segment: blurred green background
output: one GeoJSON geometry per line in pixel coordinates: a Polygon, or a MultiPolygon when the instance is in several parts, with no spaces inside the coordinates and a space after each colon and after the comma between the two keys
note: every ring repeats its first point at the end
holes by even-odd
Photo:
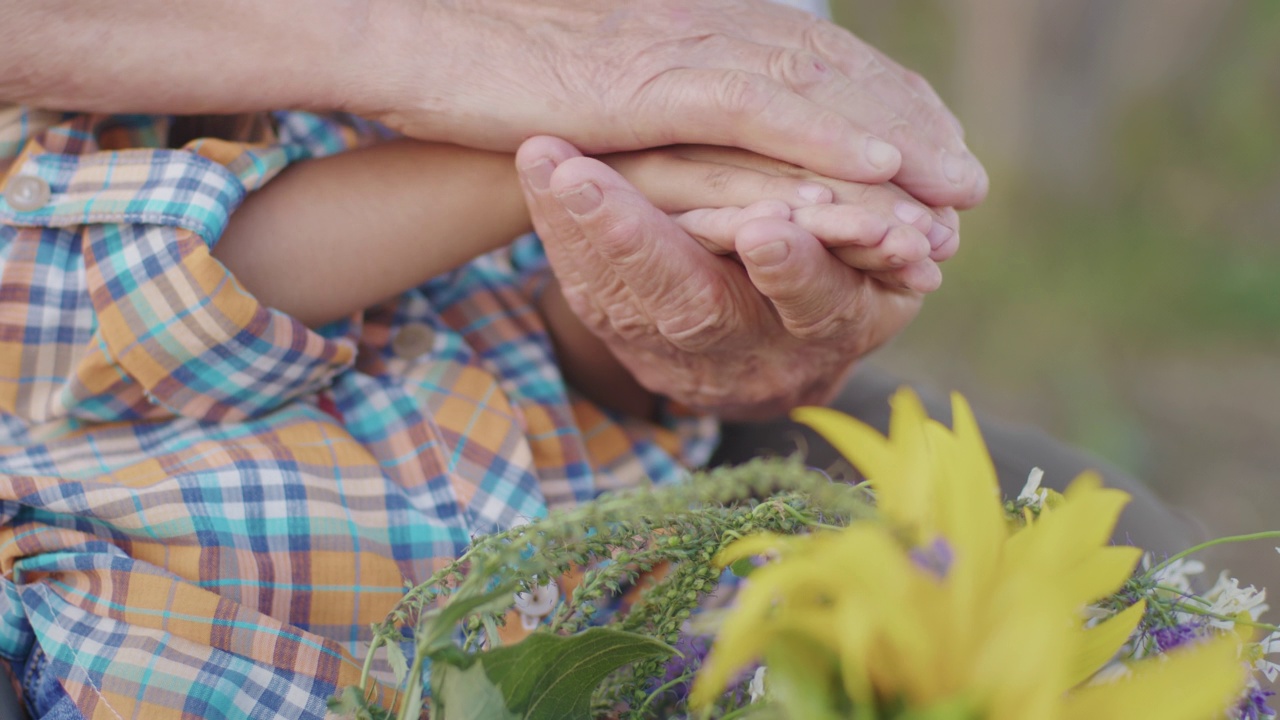
{"type": "MultiPolygon", "coordinates": [[[[991,172],[992,192],[986,204],[963,215],[961,253],[944,267],[945,287],[929,299],[921,316],[877,361],[940,389],[958,389],[996,416],[1039,425],[1065,440],[1089,449],[1143,478],[1171,503],[1189,510],[1216,535],[1280,528],[1280,126],[1280,1],[1265,0],[832,0],[837,21],[930,80],[967,127],[969,144],[991,172]]],[[[1217,553],[1212,564],[1280,594],[1280,543],[1263,542],[1217,553]]]]}

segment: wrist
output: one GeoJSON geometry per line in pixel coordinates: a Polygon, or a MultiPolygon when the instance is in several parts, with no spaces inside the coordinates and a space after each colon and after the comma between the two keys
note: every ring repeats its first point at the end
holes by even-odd
{"type": "Polygon", "coordinates": [[[337,87],[339,108],[382,122],[392,129],[419,140],[455,141],[445,129],[450,114],[460,111],[453,94],[449,61],[456,55],[455,40],[460,30],[459,16],[464,13],[477,14],[474,10],[461,11],[448,8],[436,0],[361,0],[366,9],[352,66],[341,69],[337,87]]]}
{"type": "Polygon", "coordinates": [[[313,44],[301,56],[312,67],[309,74],[317,83],[307,89],[307,97],[302,99],[300,107],[322,111],[344,111],[376,120],[397,102],[389,79],[395,69],[396,54],[392,49],[399,47],[400,36],[406,34],[405,17],[411,6],[426,5],[409,0],[333,0],[335,11],[328,14],[328,29],[312,37],[313,44]]]}

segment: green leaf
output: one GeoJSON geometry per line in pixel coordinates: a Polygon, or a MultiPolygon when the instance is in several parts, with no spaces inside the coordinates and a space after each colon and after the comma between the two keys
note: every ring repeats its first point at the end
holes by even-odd
{"type": "Polygon", "coordinates": [[[365,696],[357,687],[347,687],[340,695],[330,698],[327,703],[329,711],[336,716],[358,720],[386,720],[391,717],[387,711],[379,707],[369,705],[365,696]]]}
{"type": "Polygon", "coordinates": [[[668,657],[675,652],[670,646],[645,636],[607,628],[598,627],[570,636],[536,633],[517,644],[482,653],[475,658],[491,682],[500,688],[508,710],[522,720],[590,720],[590,703],[592,694],[603,680],[619,668],[637,661],[660,656],[668,657]]]}
{"type": "Polygon", "coordinates": [[[500,688],[492,682],[479,662],[474,662],[465,668],[442,660],[432,665],[432,705],[430,717],[434,720],[519,720],[519,716],[510,712],[506,705],[506,700],[500,688]]]}
{"type": "Polygon", "coordinates": [[[517,586],[516,582],[507,582],[490,591],[468,597],[455,594],[443,608],[437,608],[423,614],[417,633],[418,653],[431,656],[438,651],[453,644],[451,636],[457,623],[468,615],[476,613],[499,613],[505,611],[514,605],[514,593],[517,586]]]}
{"type": "Polygon", "coordinates": [[[403,650],[398,642],[387,642],[385,645],[389,665],[395,676],[397,683],[397,687],[403,686],[409,670],[408,662],[403,650]]]}

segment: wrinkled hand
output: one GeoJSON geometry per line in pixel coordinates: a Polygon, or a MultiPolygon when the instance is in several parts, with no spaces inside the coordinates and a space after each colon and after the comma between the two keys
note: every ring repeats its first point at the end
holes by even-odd
{"type": "Polygon", "coordinates": [[[656,207],[674,215],[678,225],[711,251],[721,254],[736,252],[736,234],[743,221],[769,215],[791,221],[819,239],[837,258],[887,284],[927,293],[938,289],[943,279],[937,264],[952,257],[959,247],[959,217],[953,208],[927,208],[894,184],[867,185],[824,177],[794,165],[738,149],[706,145],[684,145],[597,156],[643,194],[656,207]]]}
{"type": "Polygon", "coordinates": [[[810,234],[780,218],[762,218],[742,225],[737,240],[741,263],[709,253],[605,164],[581,156],[569,143],[537,136],[522,145],[515,158],[530,211],[570,307],[609,348],[645,388],[727,419],[752,419],[778,415],[798,405],[824,402],[840,385],[854,361],[904,328],[919,309],[920,295],[884,286],[837,260],[810,234]]]}
{"type": "Polygon", "coordinates": [[[707,143],[744,148],[836,178],[874,184],[891,180],[929,205],[963,207],[978,204],[988,191],[986,173],[965,147],[959,124],[926,82],[838,26],[768,0],[654,0],[640,4],[626,0],[477,0],[463,4],[431,0],[421,3],[382,3],[363,33],[385,39],[374,73],[376,88],[353,89],[352,107],[412,136],[508,152],[530,135],[547,134],[566,139],[585,152],[600,153],[686,143],[707,143]]]}

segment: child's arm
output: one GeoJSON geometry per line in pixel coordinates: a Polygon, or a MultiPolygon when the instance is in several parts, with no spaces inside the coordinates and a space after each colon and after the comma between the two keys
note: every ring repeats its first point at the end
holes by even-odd
{"type": "MultiPolygon", "coordinates": [[[[412,141],[394,141],[292,166],[257,193],[250,194],[235,214],[213,252],[258,299],[313,326],[346,316],[395,295],[507,243],[531,227],[511,155],[412,141]]],[[[539,301],[563,374],[576,388],[600,404],[637,417],[652,417],[656,402],[568,309],[555,282],[550,282],[539,301]]]]}
{"type": "Polygon", "coordinates": [[[510,155],[445,145],[399,140],[293,165],[263,188],[245,198],[212,252],[261,301],[315,327],[373,305],[507,243],[531,227],[510,155]]]}

